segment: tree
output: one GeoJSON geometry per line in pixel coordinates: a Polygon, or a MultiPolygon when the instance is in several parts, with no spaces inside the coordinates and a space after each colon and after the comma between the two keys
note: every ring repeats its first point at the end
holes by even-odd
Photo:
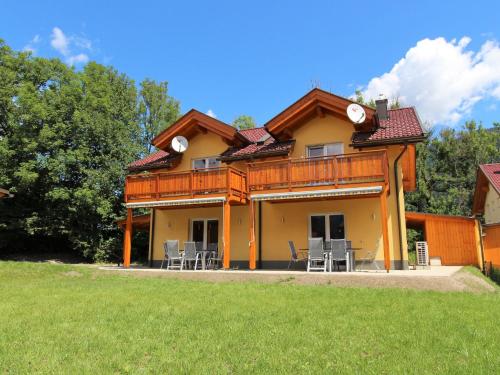
{"type": "Polygon", "coordinates": [[[251,129],[256,127],[256,124],[252,116],[246,115],[240,115],[233,121],[232,125],[239,130],[251,129]]]}
{"type": "MultiPolygon", "coordinates": [[[[354,101],[355,101],[360,104],[365,105],[369,107],[376,108],[376,104],[375,99],[371,98],[368,102],[364,97],[362,91],[358,89],[359,90],[355,90],[355,94],[354,101]]],[[[399,97],[394,97],[389,100],[389,109],[396,109],[401,108],[401,104],[399,100],[399,97]]]]}
{"type": "Polygon", "coordinates": [[[137,91],[132,80],[112,68],[93,63],[86,65],[82,71],[76,72],[57,59],[32,58],[28,54],[15,52],[0,42],[0,106],[2,133],[0,140],[0,185],[8,187],[15,193],[15,198],[0,201],[0,250],[7,251],[34,249],[38,252],[60,250],[77,252],[90,259],[102,259],[121,250],[120,236],[115,220],[124,214],[123,201],[124,167],[139,156],[142,149],[141,134],[137,116],[137,91]]]}
{"type": "Polygon", "coordinates": [[[406,210],[455,215],[471,215],[471,210],[477,170],[479,164],[500,162],[500,124],[494,123],[492,129],[487,129],[473,121],[467,121],[459,131],[448,128],[443,129],[438,136],[431,137],[417,147],[417,191],[406,194],[406,210]]]}
{"type": "Polygon", "coordinates": [[[149,154],[152,150],[151,141],[156,135],[169,126],[179,118],[180,110],[180,106],[178,101],[168,95],[168,83],[165,81],[157,83],[149,79],[145,79],[140,85],[138,112],[143,135],[143,143],[149,154]]]}

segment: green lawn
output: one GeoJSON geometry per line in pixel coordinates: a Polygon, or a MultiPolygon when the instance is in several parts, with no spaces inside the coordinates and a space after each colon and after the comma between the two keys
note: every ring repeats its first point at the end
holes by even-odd
{"type": "Polygon", "coordinates": [[[240,283],[213,283],[105,274],[89,267],[3,262],[0,266],[0,373],[209,373],[422,373],[495,373],[500,367],[500,293],[481,294],[424,292],[387,289],[356,289],[278,284],[240,283]]]}

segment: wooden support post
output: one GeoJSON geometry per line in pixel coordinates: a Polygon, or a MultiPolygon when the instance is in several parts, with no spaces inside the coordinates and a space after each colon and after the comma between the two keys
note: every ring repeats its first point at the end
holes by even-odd
{"type": "Polygon", "coordinates": [[[230,223],[231,219],[230,212],[231,207],[228,200],[225,200],[223,207],[223,245],[224,249],[223,260],[224,269],[230,269],[230,234],[231,228],[230,223]]]}
{"type": "Polygon", "coordinates": [[[132,226],[132,209],[128,208],[130,209],[127,209],[127,215],[124,235],[123,254],[123,265],[126,269],[130,267],[131,252],[132,226]]]}
{"type": "Polygon", "coordinates": [[[253,200],[250,200],[249,205],[249,266],[250,270],[255,270],[256,266],[256,255],[255,232],[255,204],[253,200]]]}
{"type": "Polygon", "coordinates": [[[390,257],[389,240],[388,233],[387,210],[387,190],[385,187],[380,195],[381,215],[382,232],[383,238],[384,260],[385,267],[388,273],[390,269],[390,257]]]}

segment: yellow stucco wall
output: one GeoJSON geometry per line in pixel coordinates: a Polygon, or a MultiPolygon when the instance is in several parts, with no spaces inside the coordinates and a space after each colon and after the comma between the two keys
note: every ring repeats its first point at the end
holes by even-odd
{"type": "MultiPolygon", "coordinates": [[[[219,220],[219,247],[222,248],[223,221],[222,210],[222,205],[217,207],[195,208],[168,209],[166,210],[156,209],[153,248],[153,260],[159,260],[163,259],[163,243],[167,240],[179,240],[180,247],[184,248],[183,243],[190,240],[190,224],[193,219],[215,219],[219,220]]],[[[231,206],[231,260],[248,260],[248,215],[247,206],[231,206]]]]}
{"type": "Polygon", "coordinates": [[[484,213],[485,223],[488,224],[496,223],[500,223],[500,196],[490,182],[489,186],[489,190],[487,193],[485,201],[484,213]]]}
{"type": "MultiPolygon", "coordinates": [[[[289,259],[288,240],[294,240],[298,249],[307,247],[309,215],[316,213],[330,213],[341,212],[345,215],[346,235],[347,239],[353,241],[353,247],[376,252],[376,259],[382,260],[384,255],[381,227],[379,198],[332,200],[286,203],[263,203],[262,261],[285,261],[289,259]]],[[[181,243],[189,239],[190,220],[197,218],[219,218],[219,245],[222,246],[222,207],[157,210],[154,232],[153,260],[161,260],[163,256],[163,242],[169,239],[179,239],[181,243]]],[[[349,146],[354,129],[352,124],[332,116],[327,116],[323,118],[317,117],[294,130],[293,137],[297,140],[291,157],[306,157],[306,146],[334,142],[344,142],[344,153],[357,152],[349,146]]],[[[398,171],[399,191],[395,191],[393,164],[395,159],[402,150],[402,146],[389,146],[387,150],[389,159],[389,173],[391,190],[387,200],[388,212],[389,240],[391,260],[400,260],[399,239],[399,231],[397,223],[397,203],[401,210],[401,224],[403,228],[403,259],[407,260],[406,225],[404,214],[404,202],[401,167],[398,171]]],[[[231,218],[231,260],[248,260],[248,206],[233,206],[231,218]]],[[[198,135],[190,140],[190,146],[176,170],[184,170],[191,169],[192,158],[215,156],[227,149],[227,145],[216,135],[208,133],[198,135]]],[[[243,161],[231,165],[245,171],[246,167],[243,161]]]]}
{"type": "Polygon", "coordinates": [[[316,117],[293,131],[293,137],[295,140],[295,145],[291,156],[294,158],[307,157],[306,147],[312,145],[331,143],[342,142],[344,145],[344,153],[348,153],[355,152],[349,145],[351,141],[351,137],[354,130],[354,126],[348,122],[333,116],[328,115],[323,118],[316,117]]]}
{"type": "Polygon", "coordinates": [[[170,171],[184,171],[192,169],[192,163],[193,159],[208,157],[216,157],[228,149],[228,145],[222,140],[220,136],[210,132],[204,134],[200,133],[189,139],[189,148],[183,153],[181,161],[178,166],[170,171]]]}

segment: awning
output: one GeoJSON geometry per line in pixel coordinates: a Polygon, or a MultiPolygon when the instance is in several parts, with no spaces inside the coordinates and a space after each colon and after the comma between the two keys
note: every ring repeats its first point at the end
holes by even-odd
{"type": "Polygon", "coordinates": [[[126,206],[128,208],[141,208],[158,207],[175,206],[194,205],[216,203],[221,203],[226,201],[226,197],[211,197],[209,198],[200,198],[172,200],[155,201],[145,202],[139,202],[127,203],[126,206]]]}
{"type": "Polygon", "coordinates": [[[382,192],[382,186],[374,186],[372,187],[344,188],[325,190],[314,190],[294,192],[286,192],[262,194],[252,194],[249,199],[256,201],[279,200],[310,198],[335,197],[340,196],[366,195],[373,194],[378,194],[382,192]]]}

